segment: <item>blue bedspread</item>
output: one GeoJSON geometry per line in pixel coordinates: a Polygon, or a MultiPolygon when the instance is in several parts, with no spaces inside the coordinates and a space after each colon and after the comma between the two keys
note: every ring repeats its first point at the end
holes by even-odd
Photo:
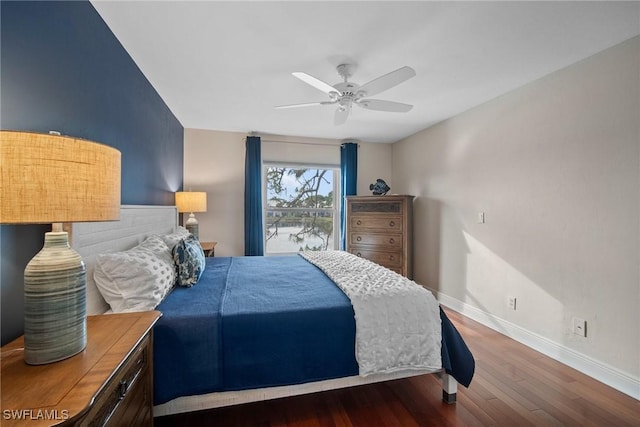
{"type": "MultiPolygon", "coordinates": [[[[358,375],[358,367],[354,353],[355,333],[354,312],[349,300],[336,285],[317,268],[298,256],[256,257],[207,258],[206,270],[199,282],[191,288],[177,288],[156,308],[164,314],[154,327],[154,404],[161,404],[177,397],[214,392],[303,383],[312,381],[358,375]]],[[[461,383],[467,385],[473,374],[473,358],[455,329],[441,311],[443,327],[443,367],[461,383]],[[455,365],[463,363],[466,367],[461,374],[455,365]]]]}
{"type": "Polygon", "coordinates": [[[222,389],[222,371],[221,344],[222,334],[220,308],[230,264],[230,258],[212,258],[208,262],[199,283],[190,288],[176,287],[157,308],[163,315],[154,327],[154,404],[163,403],[176,397],[181,396],[206,393],[222,389]]]}

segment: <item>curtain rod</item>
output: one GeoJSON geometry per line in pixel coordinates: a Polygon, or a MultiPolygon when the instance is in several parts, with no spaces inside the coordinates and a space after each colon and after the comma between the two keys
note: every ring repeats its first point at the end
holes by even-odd
{"type": "Polygon", "coordinates": [[[261,138],[262,143],[263,142],[270,143],[283,143],[290,144],[307,145],[326,146],[337,147],[342,145],[346,142],[350,142],[349,141],[333,143],[319,143],[299,141],[293,141],[273,140],[265,139],[261,138]]]}

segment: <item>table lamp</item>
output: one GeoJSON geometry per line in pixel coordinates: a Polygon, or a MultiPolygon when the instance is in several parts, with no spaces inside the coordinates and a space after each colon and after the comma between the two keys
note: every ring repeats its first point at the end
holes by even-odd
{"type": "Polygon", "coordinates": [[[44,247],[28,264],[24,272],[24,357],[27,364],[40,365],[63,360],[80,352],[86,347],[86,271],[81,256],[70,247],[67,232],[63,231],[62,223],[73,222],[118,220],[120,210],[120,180],[121,156],[119,151],[106,145],[54,133],[46,134],[1,130],[0,138],[0,224],[35,224],[52,223],[52,231],[45,234],[44,247]]]}
{"type": "Polygon", "coordinates": [[[206,192],[195,192],[189,191],[187,192],[175,192],[175,202],[178,209],[178,212],[183,213],[189,212],[190,214],[188,219],[185,224],[186,229],[197,238],[199,238],[199,229],[198,222],[195,217],[194,212],[207,212],[207,201],[206,192]]]}

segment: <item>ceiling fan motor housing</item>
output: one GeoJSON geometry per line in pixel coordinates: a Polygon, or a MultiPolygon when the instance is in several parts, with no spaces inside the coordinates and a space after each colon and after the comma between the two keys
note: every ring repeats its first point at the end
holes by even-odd
{"type": "Polygon", "coordinates": [[[358,92],[359,85],[355,83],[349,82],[341,82],[334,85],[334,88],[338,91],[341,96],[349,96],[354,97],[356,94],[364,92],[358,92]]]}

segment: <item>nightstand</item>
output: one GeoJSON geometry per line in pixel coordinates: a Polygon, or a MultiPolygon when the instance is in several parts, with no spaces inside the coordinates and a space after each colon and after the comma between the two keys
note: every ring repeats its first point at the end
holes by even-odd
{"type": "Polygon", "coordinates": [[[206,257],[214,257],[215,255],[215,247],[217,244],[217,242],[200,242],[202,248],[204,252],[206,257]]]}
{"type": "Polygon", "coordinates": [[[153,382],[152,327],[161,315],[158,311],[144,312],[91,316],[87,317],[87,347],[80,353],[62,361],[44,365],[32,366],[25,363],[22,337],[2,347],[1,376],[2,426],[20,425],[35,426],[63,425],[100,426],[153,426],[153,382]]]}

